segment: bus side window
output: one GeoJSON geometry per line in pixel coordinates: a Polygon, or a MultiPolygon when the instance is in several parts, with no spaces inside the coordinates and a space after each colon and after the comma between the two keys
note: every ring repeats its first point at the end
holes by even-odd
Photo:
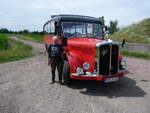
{"type": "Polygon", "coordinates": [[[50,35],[55,35],[55,23],[56,22],[52,21],[50,23],[50,35]]]}
{"type": "Polygon", "coordinates": [[[43,29],[46,34],[49,34],[50,32],[50,23],[47,23],[44,27],[44,29],[43,29]]]}
{"type": "Polygon", "coordinates": [[[43,29],[44,33],[47,33],[46,27],[48,26],[46,25],[45,24],[43,29]]]}
{"type": "Polygon", "coordinates": [[[47,26],[47,32],[49,35],[50,31],[50,23],[48,23],[47,26]]]}

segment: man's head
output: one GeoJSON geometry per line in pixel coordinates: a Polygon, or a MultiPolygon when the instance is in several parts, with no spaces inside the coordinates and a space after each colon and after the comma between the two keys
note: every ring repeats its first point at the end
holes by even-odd
{"type": "Polygon", "coordinates": [[[59,37],[55,36],[53,38],[53,44],[58,44],[58,38],[59,37]]]}

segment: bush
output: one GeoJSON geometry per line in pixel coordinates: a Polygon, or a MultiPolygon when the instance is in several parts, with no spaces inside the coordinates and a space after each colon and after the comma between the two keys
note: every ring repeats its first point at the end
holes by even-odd
{"type": "Polygon", "coordinates": [[[110,21],[110,26],[108,27],[110,34],[112,34],[118,31],[119,31],[118,25],[118,21],[116,20],[114,21],[110,21]]]}
{"type": "Polygon", "coordinates": [[[8,39],[6,35],[2,34],[0,34],[0,50],[3,50],[8,48],[8,39]]]}

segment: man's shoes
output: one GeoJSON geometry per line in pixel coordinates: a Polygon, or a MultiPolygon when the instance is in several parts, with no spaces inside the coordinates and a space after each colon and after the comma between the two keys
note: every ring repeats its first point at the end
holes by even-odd
{"type": "MultiPolygon", "coordinates": [[[[61,85],[65,84],[61,81],[59,81],[59,84],[61,85]]],[[[52,81],[51,84],[54,84],[55,82],[56,81],[52,81]]]]}
{"type": "Polygon", "coordinates": [[[59,84],[61,85],[65,84],[61,81],[59,81],[59,84]]]}
{"type": "Polygon", "coordinates": [[[51,84],[54,84],[55,82],[56,81],[52,81],[51,84]]]}

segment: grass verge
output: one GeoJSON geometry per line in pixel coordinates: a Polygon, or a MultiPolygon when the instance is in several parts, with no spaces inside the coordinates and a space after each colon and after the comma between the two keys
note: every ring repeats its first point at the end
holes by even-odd
{"type": "Polygon", "coordinates": [[[42,43],[43,41],[43,39],[44,35],[36,34],[18,34],[17,36],[21,39],[29,41],[34,42],[42,43]]]}
{"type": "Polygon", "coordinates": [[[0,63],[11,62],[9,61],[14,61],[27,58],[30,58],[34,56],[34,54],[32,50],[32,47],[28,46],[16,41],[9,39],[9,45],[10,47],[4,50],[0,50],[0,63]]]}
{"type": "Polygon", "coordinates": [[[144,53],[131,52],[125,51],[121,51],[120,54],[126,56],[130,57],[134,57],[143,59],[150,60],[150,54],[144,53]]]}

